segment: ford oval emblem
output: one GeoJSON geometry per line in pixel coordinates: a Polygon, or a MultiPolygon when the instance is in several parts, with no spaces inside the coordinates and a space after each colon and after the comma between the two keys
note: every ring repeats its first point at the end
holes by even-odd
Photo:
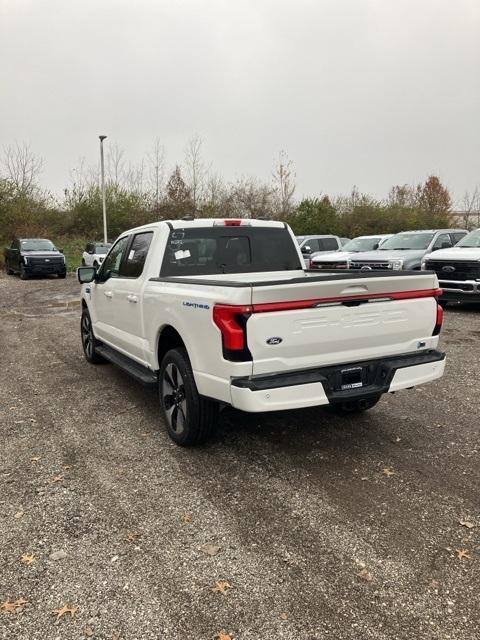
{"type": "Polygon", "coordinates": [[[279,344],[284,340],[280,337],[272,337],[268,339],[267,338],[266,343],[269,345],[277,345],[279,344]]]}
{"type": "Polygon", "coordinates": [[[457,269],[453,266],[449,265],[442,267],[442,271],[447,272],[453,272],[457,269]]]}

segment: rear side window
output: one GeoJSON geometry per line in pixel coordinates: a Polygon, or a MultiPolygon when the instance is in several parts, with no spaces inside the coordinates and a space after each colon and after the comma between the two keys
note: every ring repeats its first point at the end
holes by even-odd
{"type": "Polygon", "coordinates": [[[172,230],[168,239],[160,275],[166,277],[170,276],[211,275],[226,273],[246,273],[304,269],[300,263],[295,244],[286,228],[258,227],[245,227],[209,227],[172,230]]]}
{"type": "Polygon", "coordinates": [[[455,245],[458,242],[467,235],[466,232],[456,232],[458,233],[453,233],[449,234],[452,236],[452,241],[455,245]]]}
{"type": "Polygon", "coordinates": [[[137,278],[142,274],[145,262],[153,235],[153,232],[144,232],[135,235],[127,253],[126,259],[123,263],[121,268],[120,275],[126,277],[137,278]]]}
{"type": "Polygon", "coordinates": [[[319,244],[320,246],[319,250],[322,251],[327,251],[339,249],[337,240],[334,238],[324,238],[319,240],[319,244]]]}

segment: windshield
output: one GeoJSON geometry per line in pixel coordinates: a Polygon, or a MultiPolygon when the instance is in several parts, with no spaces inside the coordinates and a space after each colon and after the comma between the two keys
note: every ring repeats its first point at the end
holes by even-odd
{"type": "Polygon", "coordinates": [[[455,245],[456,247],[475,248],[480,248],[480,229],[471,232],[464,237],[455,245]]]}
{"type": "Polygon", "coordinates": [[[380,251],[393,250],[423,250],[427,249],[434,236],[434,233],[400,233],[385,241],[380,248],[380,251]]]}
{"type": "Polygon", "coordinates": [[[295,246],[287,229],[271,227],[216,227],[209,227],[182,229],[175,229],[171,231],[167,244],[161,269],[161,276],[181,276],[226,274],[296,270],[303,269],[295,246]]]}
{"type": "Polygon", "coordinates": [[[365,251],[374,250],[377,246],[381,239],[382,238],[376,237],[370,238],[357,238],[349,241],[342,247],[342,251],[351,252],[361,252],[365,251]]]}
{"type": "Polygon", "coordinates": [[[101,255],[107,254],[111,246],[110,242],[106,244],[96,244],[95,247],[95,253],[101,255]]]}
{"type": "Polygon", "coordinates": [[[21,240],[21,251],[56,251],[56,248],[50,240],[38,239],[33,239],[29,240],[21,240]]]}

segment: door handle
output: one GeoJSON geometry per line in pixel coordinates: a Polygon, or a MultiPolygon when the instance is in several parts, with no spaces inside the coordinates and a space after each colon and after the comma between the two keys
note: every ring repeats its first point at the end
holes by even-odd
{"type": "Polygon", "coordinates": [[[104,294],[107,298],[113,298],[113,292],[111,291],[105,291],[104,294]]]}
{"type": "Polygon", "coordinates": [[[136,295],[130,294],[128,295],[127,296],[127,300],[132,303],[137,303],[138,301],[138,297],[136,295]]]}

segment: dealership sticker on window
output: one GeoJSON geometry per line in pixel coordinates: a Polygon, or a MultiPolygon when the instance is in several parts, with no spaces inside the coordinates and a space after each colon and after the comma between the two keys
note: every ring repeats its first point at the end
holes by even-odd
{"type": "Polygon", "coordinates": [[[133,260],[135,254],[135,250],[131,250],[129,253],[128,259],[131,260],[133,260]]]}
{"type": "Polygon", "coordinates": [[[175,259],[178,260],[184,259],[190,257],[191,255],[189,250],[180,250],[175,252],[175,259]]]}

